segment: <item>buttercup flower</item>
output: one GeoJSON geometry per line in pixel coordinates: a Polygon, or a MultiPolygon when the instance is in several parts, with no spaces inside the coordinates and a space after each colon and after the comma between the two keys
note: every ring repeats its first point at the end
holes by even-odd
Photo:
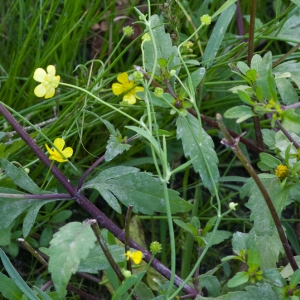
{"type": "Polygon", "coordinates": [[[128,259],[129,261],[130,257],[135,264],[140,264],[140,263],[142,260],[143,255],[141,251],[137,251],[133,252],[129,250],[125,253],[125,254],[127,261],[128,259]]]}
{"type": "Polygon", "coordinates": [[[117,81],[118,79],[119,83],[114,83],[112,86],[112,90],[115,95],[119,95],[123,93],[124,93],[123,100],[123,101],[127,101],[130,104],[134,104],[136,103],[136,99],[140,99],[136,94],[137,92],[144,91],[144,87],[135,86],[135,84],[133,80],[129,80],[128,75],[126,72],[122,73],[117,76],[117,81]]]}
{"type": "Polygon", "coordinates": [[[36,69],[33,77],[36,81],[41,83],[34,89],[34,94],[38,97],[45,97],[45,99],[47,99],[53,97],[55,93],[55,90],[58,86],[60,81],[60,77],[59,75],[55,76],[56,70],[54,66],[53,65],[49,65],[48,67],[47,65],[47,73],[44,69],[40,68],[36,69]]]}
{"type": "Polygon", "coordinates": [[[278,165],[275,171],[275,175],[280,179],[285,179],[288,175],[289,172],[288,167],[281,164],[279,165],[278,165]]]}
{"type": "Polygon", "coordinates": [[[55,147],[63,154],[61,155],[54,147],[54,150],[50,149],[46,143],[45,145],[46,147],[49,154],[50,154],[49,158],[50,160],[54,160],[60,162],[66,162],[67,160],[67,158],[71,157],[73,154],[73,149],[70,147],[68,147],[63,150],[65,143],[64,139],[60,138],[56,138],[54,142],[55,147]]]}

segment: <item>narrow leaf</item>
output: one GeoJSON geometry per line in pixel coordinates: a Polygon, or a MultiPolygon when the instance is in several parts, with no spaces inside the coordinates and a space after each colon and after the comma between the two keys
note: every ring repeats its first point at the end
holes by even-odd
{"type": "Polygon", "coordinates": [[[30,299],[33,300],[39,300],[39,299],[36,295],[30,288],[18,273],[13,266],[6,255],[4,251],[0,248],[0,257],[2,261],[4,267],[11,278],[22,292],[30,299]]]}
{"type": "Polygon", "coordinates": [[[18,287],[14,281],[10,278],[1,273],[0,274],[0,293],[1,295],[9,300],[18,300],[22,298],[23,293],[18,287]]]}

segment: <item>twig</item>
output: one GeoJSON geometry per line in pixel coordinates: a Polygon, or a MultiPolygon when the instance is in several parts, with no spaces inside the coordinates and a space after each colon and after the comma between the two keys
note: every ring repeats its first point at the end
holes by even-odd
{"type": "Polygon", "coordinates": [[[282,125],[279,120],[276,120],[276,124],[285,135],[293,144],[298,150],[300,148],[299,144],[295,141],[289,133],[282,125]]]}
{"type": "Polygon", "coordinates": [[[296,262],[292,252],[289,244],[287,240],[279,218],[275,208],[271,199],[265,187],[258,176],[250,163],[244,155],[240,148],[238,144],[240,138],[233,139],[227,130],[223,122],[222,117],[219,113],[216,117],[220,128],[225,138],[222,139],[222,143],[227,146],[231,148],[242,163],[248,172],[255,182],[257,186],[262,194],[265,201],[268,207],[276,227],[282,244],[288,260],[293,270],[295,271],[299,268],[296,262]]]}

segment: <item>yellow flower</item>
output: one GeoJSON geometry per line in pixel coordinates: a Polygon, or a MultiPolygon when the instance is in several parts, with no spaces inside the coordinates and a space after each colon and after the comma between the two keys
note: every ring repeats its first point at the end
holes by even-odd
{"type": "Polygon", "coordinates": [[[136,93],[144,90],[144,88],[143,87],[135,86],[135,84],[133,80],[129,81],[128,76],[129,75],[126,72],[122,73],[117,76],[117,81],[118,79],[119,83],[114,83],[112,86],[112,90],[115,95],[119,95],[123,93],[125,93],[123,97],[123,101],[126,101],[130,104],[134,104],[136,103],[136,99],[140,99],[136,94],[136,93]]]}
{"type": "Polygon", "coordinates": [[[48,67],[47,65],[47,73],[44,69],[40,68],[36,69],[33,77],[36,81],[41,83],[34,89],[34,94],[38,97],[45,97],[45,99],[47,99],[53,97],[55,93],[55,89],[58,87],[60,79],[59,75],[55,76],[56,70],[54,66],[53,65],[49,65],[48,67]]]}
{"type": "Polygon", "coordinates": [[[49,158],[50,160],[54,160],[60,162],[66,162],[67,160],[67,158],[71,157],[73,154],[73,149],[70,147],[68,147],[63,150],[65,143],[64,139],[60,138],[56,138],[54,142],[55,147],[61,152],[58,152],[54,147],[54,150],[50,149],[46,143],[45,145],[46,147],[49,154],[50,154],[49,158]]]}
{"type": "Polygon", "coordinates": [[[140,264],[141,260],[142,262],[143,253],[141,251],[137,251],[133,252],[129,250],[125,254],[127,261],[128,259],[129,261],[130,257],[135,264],[140,264]]]}
{"type": "Polygon", "coordinates": [[[288,167],[281,164],[279,165],[278,165],[275,171],[275,175],[280,179],[285,179],[288,175],[289,172],[288,167]]]}

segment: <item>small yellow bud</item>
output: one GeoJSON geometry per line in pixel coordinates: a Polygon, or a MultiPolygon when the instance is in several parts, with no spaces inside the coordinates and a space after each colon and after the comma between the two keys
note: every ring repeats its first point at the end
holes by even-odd
{"type": "Polygon", "coordinates": [[[281,179],[281,180],[286,178],[288,175],[289,171],[288,167],[281,164],[279,165],[278,165],[275,171],[275,175],[280,179],[281,179]]]}

